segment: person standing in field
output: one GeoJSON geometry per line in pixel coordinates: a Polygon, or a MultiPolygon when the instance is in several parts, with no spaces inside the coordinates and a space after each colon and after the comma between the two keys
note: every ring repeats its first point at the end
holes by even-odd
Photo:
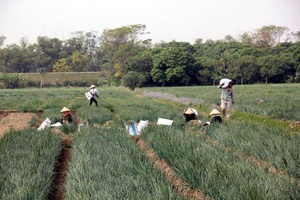
{"type": "Polygon", "coordinates": [[[89,97],[88,96],[87,94],[88,99],[90,97],[90,107],[94,101],[95,104],[97,108],[98,107],[98,103],[95,97],[98,97],[99,98],[98,94],[98,90],[97,90],[95,85],[91,85],[89,93],[89,97]]]}
{"type": "Polygon", "coordinates": [[[233,81],[229,79],[221,79],[220,84],[218,87],[219,88],[222,90],[221,97],[221,105],[222,113],[224,118],[229,119],[231,114],[231,104],[234,105],[234,97],[232,88],[233,86],[233,81]]]}

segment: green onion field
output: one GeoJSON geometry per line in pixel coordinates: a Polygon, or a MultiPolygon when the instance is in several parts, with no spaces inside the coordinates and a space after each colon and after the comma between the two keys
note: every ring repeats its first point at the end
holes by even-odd
{"type": "MultiPolygon", "coordinates": [[[[147,88],[137,88],[134,92],[122,87],[98,87],[99,95],[98,106],[90,105],[84,94],[89,88],[76,87],[62,88],[48,88],[6,89],[0,91],[0,108],[2,112],[16,111],[20,113],[36,113],[30,121],[27,128],[18,131],[13,127],[0,138],[0,199],[106,199],[238,199],[300,199],[300,84],[271,84],[269,85],[237,85],[233,87],[235,103],[231,118],[220,123],[214,123],[209,126],[203,126],[203,123],[211,119],[210,112],[213,108],[220,110],[220,99],[221,91],[215,86],[147,88]],[[42,121],[49,118],[53,124],[60,116],[60,110],[64,107],[68,107],[76,118],[76,124],[54,128],[47,128],[41,131],[36,130],[42,121]],[[149,120],[148,126],[144,128],[141,135],[135,137],[128,135],[124,123],[131,121],[139,122],[141,120],[149,120]],[[199,112],[198,118],[202,123],[198,125],[186,122],[181,112],[190,105],[199,112]],[[172,126],[157,125],[158,117],[173,120],[172,126]],[[81,122],[85,126],[78,127],[81,122]],[[66,137],[70,143],[66,145],[66,137]]],[[[5,125],[3,121],[8,114],[0,116],[0,124],[5,125]]]]}

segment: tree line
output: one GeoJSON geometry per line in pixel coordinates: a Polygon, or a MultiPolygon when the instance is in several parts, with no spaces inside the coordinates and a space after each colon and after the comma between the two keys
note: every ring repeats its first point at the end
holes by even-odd
{"type": "Polygon", "coordinates": [[[105,71],[108,75],[108,84],[118,85],[122,84],[132,89],[142,86],[175,86],[208,85],[215,84],[220,78],[227,77],[232,79],[238,84],[267,83],[291,83],[300,82],[300,32],[291,32],[287,27],[271,25],[262,27],[250,32],[246,32],[237,38],[227,35],[222,39],[216,41],[209,39],[205,41],[199,37],[194,43],[173,41],[169,42],[152,43],[151,39],[147,38],[146,26],[141,24],[134,24],[112,29],[106,29],[100,34],[96,31],[84,32],[80,31],[72,33],[71,38],[63,41],[57,38],[51,38],[44,36],[37,37],[36,43],[30,44],[26,37],[21,38],[19,44],[12,44],[4,46],[6,36],[0,36],[0,70],[1,74],[10,73],[33,73],[105,71]]]}

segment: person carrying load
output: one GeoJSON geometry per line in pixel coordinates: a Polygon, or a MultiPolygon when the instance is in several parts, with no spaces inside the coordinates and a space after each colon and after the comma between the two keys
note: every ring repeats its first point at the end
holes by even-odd
{"type": "Polygon", "coordinates": [[[232,88],[233,86],[233,81],[225,78],[220,80],[220,83],[218,87],[220,89],[222,89],[221,98],[221,105],[222,113],[224,118],[228,119],[230,118],[231,110],[231,104],[234,105],[234,97],[232,88]]]}
{"type": "Polygon", "coordinates": [[[98,103],[96,99],[94,98],[96,97],[100,98],[98,95],[98,90],[96,89],[96,85],[91,85],[90,87],[90,91],[86,93],[85,94],[85,95],[89,101],[90,102],[89,105],[91,106],[93,102],[95,103],[96,107],[98,107],[98,103]]]}

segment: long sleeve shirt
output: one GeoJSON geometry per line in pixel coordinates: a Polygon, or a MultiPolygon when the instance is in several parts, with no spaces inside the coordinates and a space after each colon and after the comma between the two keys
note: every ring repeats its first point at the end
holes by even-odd
{"type": "Polygon", "coordinates": [[[92,88],[90,91],[90,93],[93,97],[97,96],[98,98],[98,92],[96,88],[92,88]]]}
{"type": "Polygon", "coordinates": [[[221,99],[223,99],[227,101],[233,101],[233,90],[228,88],[222,88],[221,99]]]}

